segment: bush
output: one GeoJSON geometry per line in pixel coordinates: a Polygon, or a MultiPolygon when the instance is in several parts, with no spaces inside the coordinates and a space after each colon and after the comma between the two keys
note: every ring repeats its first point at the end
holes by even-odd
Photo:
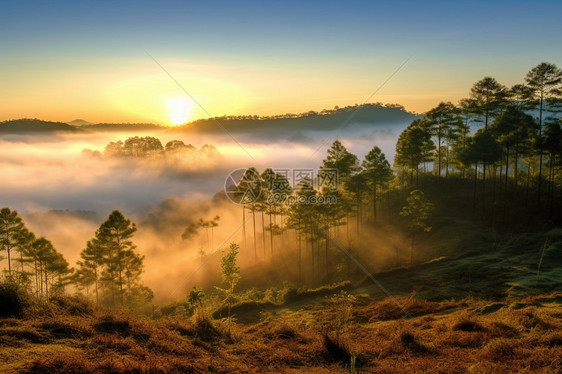
{"type": "Polygon", "coordinates": [[[327,360],[332,362],[345,364],[351,362],[351,360],[354,355],[351,350],[348,344],[343,340],[341,336],[332,337],[329,333],[325,333],[323,337],[323,344],[325,351],[327,360]]]}
{"type": "Polygon", "coordinates": [[[23,287],[15,281],[8,278],[6,278],[0,281],[0,318],[17,318],[21,317],[24,311],[29,305],[29,296],[23,287]]]}
{"type": "Polygon", "coordinates": [[[55,296],[50,299],[51,302],[56,305],[67,313],[74,316],[85,316],[93,314],[94,309],[93,305],[91,301],[83,297],[77,296],[55,296]]]}

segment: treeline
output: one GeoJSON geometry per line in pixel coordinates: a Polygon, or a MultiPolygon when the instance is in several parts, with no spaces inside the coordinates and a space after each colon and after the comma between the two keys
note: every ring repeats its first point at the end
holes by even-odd
{"type": "MultiPolygon", "coordinates": [[[[209,159],[218,157],[220,154],[216,148],[212,145],[205,144],[199,149],[190,144],[186,144],[180,140],[172,140],[163,145],[161,141],[156,137],[148,136],[143,137],[136,136],[128,138],[124,141],[109,142],[105,147],[102,155],[106,157],[135,158],[146,159],[168,157],[179,159],[187,157],[196,157],[209,159]]],[[[102,152],[85,149],[84,152],[93,154],[100,157],[102,152]]]]}
{"type": "MultiPolygon", "coordinates": [[[[380,102],[372,103],[360,105],[359,104],[342,107],[336,106],[332,109],[324,109],[320,111],[310,111],[299,113],[289,113],[274,115],[261,115],[263,116],[255,115],[226,115],[214,118],[220,121],[259,121],[279,119],[285,119],[304,118],[314,116],[325,116],[344,113],[350,113],[356,110],[361,106],[363,108],[391,108],[406,111],[406,110],[401,104],[384,104],[380,102]]],[[[199,123],[208,122],[210,119],[200,119],[188,123],[189,126],[197,125],[199,123]]]]}
{"type": "MultiPolygon", "coordinates": [[[[561,185],[562,138],[561,121],[556,115],[561,109],[561,88],[562,72],[553,64],[541,63],[527,74],[524,83],[507,88],[489,76],[474,84],[467,99],[461,100],[460,104],[442,103],[411,123],[398,139],[393,169],[379,148],[375,146],[361,161],[337,140],[332,144],[317,176],[302,179],[293,187],[284,173],[270,169],[261,172],[250,167],[232,191],[226,191],[231,197],[233,191],[239,192],[242,211],[244,249],[252,249],[256,258],[283,254],[276,238],[294,233],[299,272],[298,279],[303,282],[306,275],[312,284],[335,279],[344,264],[348,274],[352,266],[344,251],[354,251],[367,216],[372,224],[379,219],[382,199],[405,190],[405,206],[393,207],[392,218],[404,217],[411,236],[410,262],[414,261],[414,241],[418,233],[431,230],[428,221],[434,206],[420,190],[420,176],[431,178],[441,195],[448,194],[442,178],[465,180],[460,186],[473,184],[475,198],[477,192],[485,191],[487,180],[493,179],[492,200],[480,199],[492,206],[497,205],[496,190],[503,189],[504,219],[507,223],[505,205],[519,199],[534,199],[553,210],[556,205],[555,193],[561,185]],[[325,183],[323,172],[337,169],[338,181],[336,188],[325,183]],[[258,235],[256,225],[261,225],[262,235],[258,235]],[[304,273],[305,260],[308,272],[304,273]],[[475,126],[481,127],[473,132],[475,126]]],[[[547,223],[548,217],[542,216],[539,221],[547,223]]],[[[398,200],[403,201],[404,193],[398,200]]]]}
{"type": "Polygon", "coordinates": [[[8,266],[5,276],[21,285],[39,298],[49,299],[50,297],[67,293],[69,286],[77,291],[86,290],[86,296],[90,294],[89,289],[94,286],[96,302],[111,306],[140,307],[152,300],[152,291],[141,283],[140,276],[144,269],[144,257],[136,253],[135,246],[131,239],[137,228],[118,211],[114,211],[95,233],[95,237],[89,241],[81,253],[81,261],[78,261],[76,268],[71,268],[61,253],[56,250],[51,241],[43,237],[38,237],[28,229],[18,212],[6,207],[0,210],[0,251],[5,252],[8,266]]]}
{"type": "Polygon", "coordinates": [[[239,202],[242,207],[243,235],[243,245],[245,249],[253,249],[255,257],[286,256],[281,249],[277,238],[295,233],[290,239],[297,242],[298,279],[300,283],[307,281],[314,284],[333,277],[351,272],[351,265],[348,257],[334,247],[333,238],[341,238],[348,249],[352,250],[352,243],[357,237],[366,216],[370,216],[372,222],[376,222],[380,214],[380,203],[394,176],[390,164],[380,149],[376,146],[361,160],[347,149],[340,141],[336,140],[328,151],[317,175],[303,177],[293,186],[286,174],[272,169],[267,169],[260,173],[254,168],[247,169],[237,185],[228,194],[234,191],[242,197],[239,202]],[[257,233],[256,224],[261,224],[261,238],[257,233]],[[363,211],[368,203],[373,209],[367,213],[363,211]],[[306,261],[308,271],[306,280],[304,272],[306,261]],[[252,234],[250,244],[247,233],[249,230],[252,234]],[[251,217],[251,224],[245,224],[251,217]]]}
{"type": "Polygon", "coordinates": [[[560,112],[562,108],[562,72],[555,64],[541,63],[527,73],[523,84],[517,84],[509,88],[501,84],[491,77],[486,77],[474,84],[467,98],[454,105],[450,102],[442,103],[425,114],[423,118],[412,122],[400,136],[397,143],[394,165],[402,183],[418,184],[420,173],[447,177],[474,178],[474,193],[487,190],[487,181],[492,181],[493,204],[496,198],[496,189],[517,189],[523,187],[528,191],[536,192],[535,201],[553,206],[555,185],[560,183],[560,168],[562,157],[562,137],[560,112]],[[471,128],[479,124],[479,129],[471,135],[471,128]]]}

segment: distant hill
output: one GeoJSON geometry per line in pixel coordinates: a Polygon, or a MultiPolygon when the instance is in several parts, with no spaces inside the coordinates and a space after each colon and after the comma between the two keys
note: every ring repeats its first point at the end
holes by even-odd
{"type": "Polygon", "coordinates": [[[77,219],[85,221],[89,221],[94,223],[98,223],[102,221],[101,217],[97,212],[86,210],[49,210],[47,211],[41,211],[30,213],[25,215],[26,220],[33,223],[36,226],[52,223],[53,219],[59,220],[72,218],[73,219],[77,219]]]}
{"type": "Polygon", "coordinates": [[[78,127],[88,125],[92,124],[91,123],[82,119],[76,119],[74,120],[66,123],[72,126],[78,127]]]}
{"type": "Polygon", "coordinates": [[[67,123],[44,121],[37,119],[19,119],[17,120],[12,120],[0,122],[0,134],[11,134],[34,133],[68,132],[78,132],[81,130],[67,123]]]}
{"type": "Polygon", "coordinates": [[[409,112],[399,105],[385,105],[377,103],[360,106],[356,105],[317,112],[313,111],[297,114],[288,114],[272,116],[257,116],[253,115],[239,116],[226,116],[196,120],[181,126],[170,127],[149,123],[102,123],[94,124],[82,119],[77,119],[67,123],[43,121],[38,119],[23,119],[0,122],[0,134],[43,133],[63,131],[64,132],[125,132],[129,133],[154,132],[160,132],[192,134],[209,134],[220,133],[224,131],[217,125],[217,121],[231,133],[254,135],[261,138],[274,138],[280,136],[287,139],[298,141],[306,138],[303,132],[320,131],[328,131],[345,128],[349,126],[358,125],[364,128],[380,129],[382,126],[403,127],[421,115],[409,112]]]}
{"type": "Polygon", "coordinates": [[[419,115],[409,112],[399,105],[366,104],[362,107],[352,106],[317,112],[312,111],[304,113],[262,117],[256,116],[229,116],[217,117],[216,121],[212,119],[202,119],[172,128],[167,131],[175,133],[217,133],[222,131],[215,121],[225,126],[229,132],[238,133],[290,133],[296,131],[326,131],[338,129],[350,124],[360,124],[370,126],[400,124],[408,123],[419,117],[419,115]]]}
{"type": "Polygon", "coordinates": [[[98,124],[85,124],[80,126],[80,128],[90,131],[97,132],[133,132],[137,131],[141,132],[156,131],[162,131],[168,127],[149,123],[100,123],[98,124]]]}

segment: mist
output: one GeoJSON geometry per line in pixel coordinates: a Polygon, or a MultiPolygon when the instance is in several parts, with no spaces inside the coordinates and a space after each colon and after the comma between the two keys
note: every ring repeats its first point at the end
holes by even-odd
{"type": "MultiPolygon", "coordinates": [[[[255,247],[249,233],[253,220],[247,216],[247,239],[242,236],[242,208],[225,199],[222,194],[226,177],[232,170],[254,166],[261,172],[266,168],[318,168],[333,140],[338,137],[346,147],[361,159],[375,145],[379,146],[392,163],[396,138],[406,125],[368,126],[361,124],[351,124],[338,131],[298,131],[267,140],[260,135],[237,134],[235,143],[227,134],[181,134],[164,132],[152,134],[164,144],[171,140],[180,140],[200,150],[206,144],[216,147],[217,153],[212,157],[188,157],[180,160],[168,157],[145,159],[122,159],[103,156],[104,147],[110,142],[126,139],[137,134],[123,133],[92,133],[41,135],[11,135],[0,138],[0,167],[3,172],[3,182],[0,186],[0,205],[19,210],[30,230],[51,240],[73,267],[81,251],[111,210],[118,209],[137,224],[138,230],[134,237],[139,253],[145,256],[144,282],[155,291],[157,301],[183,296],[187,288],[195,285],[204,286],[219,282],[218,263],[219,255],[211,257],[220,244],[234,241],[242,244],[241,263],[247,273],[255,274],[242,281],[248,286],[258,284],[251,279],[260,279],[260,284],[275,284],[276,280],[297,279],[295,258],[272,257],[283,267],[273,267],[268,232],[264,249],[261,216],[256,217],[257,233],[255,247]],[[220,219],[219,225],[212,233],[197,227],[189,238],[182,238],[182,234],[189,225],[195,227],[199,219],[210,219],[218,215],[220,219]]],[[[395,248],[390,244],[375,243],[373,233],[363,233],[360,238],[362,247],[373,246],[377,248],[377,259],[365,258],[381,266],[396,262],[395,248]]],[[[276,239],[274,257],[296,248],[294,234],[288,233],[276,239]]],[[[302,254],[305,265],[307,254],[306,249],[302,254]]],[[[353,247],[359,243],[348,242],[353,247]]]]}

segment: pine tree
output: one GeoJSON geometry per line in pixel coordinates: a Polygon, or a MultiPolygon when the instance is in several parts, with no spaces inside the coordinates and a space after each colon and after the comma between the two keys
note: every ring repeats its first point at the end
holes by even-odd
{"type": "Polygon", "coordinates": [[[228,327],[230,332],[231,316],[231,311],[235,287],[238,283],[240,279],[240,268],[237,263],[237,258],[239,251],[239,246],[235,243],[231,243],[229,249],[222,258],[221,260],[222,278],[227,287],[226,289],[216,288],[225,293],[227,305],[228,305],[228,327]]]}
{"type": "Polygon", "coordinates": [[[435,145],[431,139],[431,135],[425,120],[415,120],[409,125],[407,129],[402,132],[399,137],[396,146],[396,152],[394,162],[395,166],[409,169],[416,172],[416,186],[418,183],[419,165],[424,162],[428,161],[431,155],[431,152],[435,149],[435,145]]]}
{"type": "Polygon", "coordinates": [[[518,164],[519,156],[530,149],[532,139],[536,138],[536,127],[534,123],[533,118],[514,106],[509,106],[501,115],[496,118],[492,124],[494,134],[505,149],[506,161],[506,186],[507,180],[509,164],[509,159],[510,153],[514,153],[514,180],[516,185],[518,178],[518,164]]]}
{"type": "Polygon", "coordinates": [[[99,281],[101,270],[105,260],[104,256],[105,252],[103,246],[97,245],[95,240],[91,240],[87,242],[86,247],[80,254],[82,261],[78,261],[78,272],[82,277],[80,279],[85,286],[89,284],[94,284],[95,289],[96,303],[99,303],[99,281]]]}
{"type": "Polygon", "coordinates": [[[426,120],[422,123],[427,126],[431,134],[437,138],[437,175],[441,176],[443,154],[442,149],[443,145],[447,146],[446,150],[448,154],[448,146],[446,142],[451,138],[452,130],[456,125],[457,127],[460,120],[457,114],[457,110],[453,104],[449,102],[442,102],[437,106],[426,113],[426,120]]]}
{"type": "Polygon", "coordinates": [[[421,190],[413,190],[407,200],[407,204],[405,205],[400,213],[401,216],[409,218],[408,226],[411,232],[411,263],[413,263],[414,241],[418,232],[428,232],[433,228],[426,223],[434,210],[433,204],[426,198],[421,190]]]}
{"type": "Polygon", "coordinates": [[[471,89],[470,94],[470,98],[472,101],[474,112],[483,117],[484,126],[486,131],[493,117],[497,115],[508,94],[507,88],[499,83],[493,77],[486,77],[475,83],[471,89]]]}
{"type": "Polygon", "coordinates": [[[106,221],[102,223],[100,227],[96,232],[95,237],[92,241],[92,245],[103,251],[104,267],[102,278],[110,288],[114,298],[115,288],[119,290],[120,302],[124,306],[125,296],[125,287],[128,281],[127,274],[135,274],[137,278],[143,270],[137,271],[131,267],[137,267],[142,266],[142,258],[140,262],[131,260],[137,255],[134,252],[136,247],[130,239],[136,231],[136,225],[123,216],[121,212],[116,210],[111,213],[106,221]]]}
{"type": "Polygon", "coordinates": [[[542,142],[543,122],[543,114],[545,110],[554,110],[559,106],[562,93],[562,71],[553,64],[543,62],[532,69],[527,74],[525,79],[527,87],[531,90],[528,95],[528,101],[531,107],[538,109],[539,113],[538,124],[539,165],[538,188],[538,200],[541,201],[542,172],[543,156],[542,142]]]}
{"type": "Polygon", "coordinates": [[[24,225],[22,219],[15,210],[13,211],[7,207],[0,209],[0,251],[7,251],[8,269],[10,277],[12,273],[11,260],[12,250],[17,249],[20,242],[19,239],[24,229],[24,225]]]}
{"type": "Polygon", "coordinates": [[[376,145],[365,157],[362,165],[364,172],[373,192],[373,219],[375,223],[377,219],[377,188],[385,185],[392,180],[393,176],[391,167],[384,154],[376,145]]]}

